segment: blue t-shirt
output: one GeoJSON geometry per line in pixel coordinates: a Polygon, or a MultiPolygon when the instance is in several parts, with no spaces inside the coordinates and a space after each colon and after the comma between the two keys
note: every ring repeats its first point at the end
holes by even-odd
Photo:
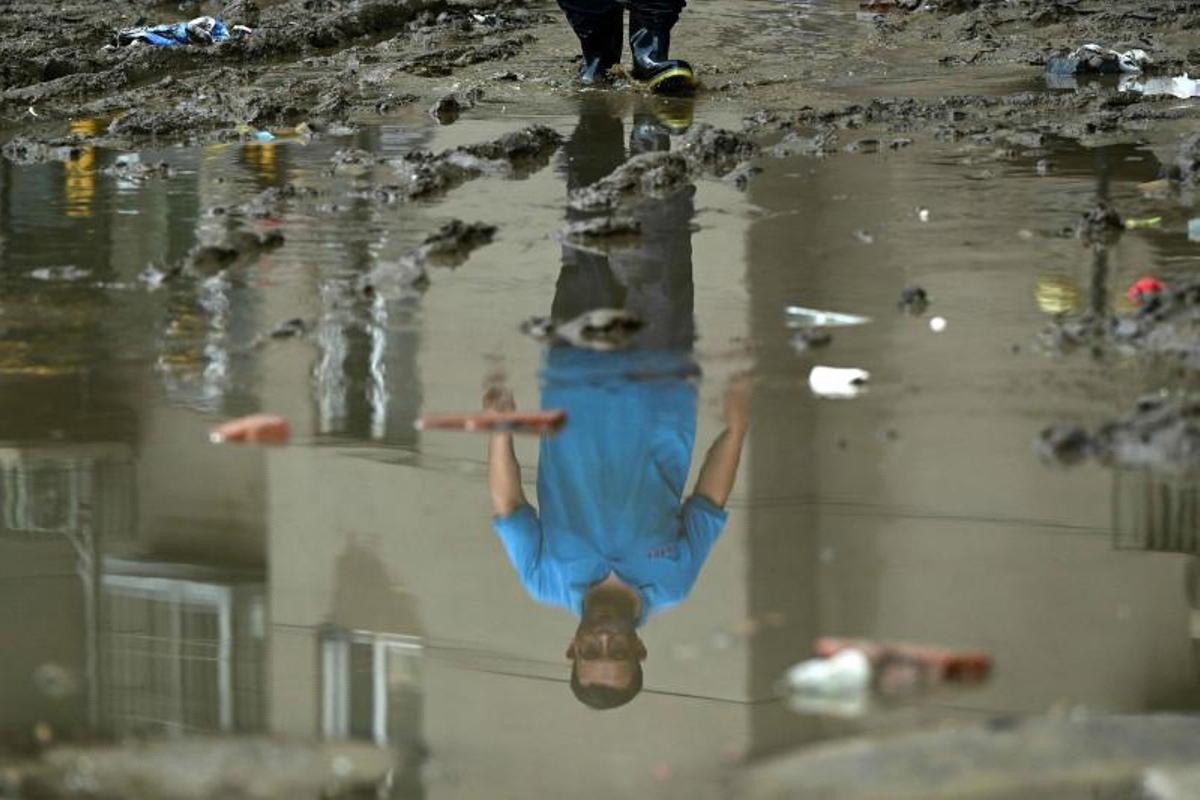
{"type": "Polygon", "coordinates": [[[695,438],[696,404],[695,365],[686,354],[657,352],[600,353],[558,347],[550,351],[542,389],[542,408],[566,410],[569,421],[561,434],[541,441],[538,481],[539,514],[528,504],[493,524],[519,577],[532,598],[580,614],[586,591],[612,573],[639,592],[643,603],[640,624],[652,613],[674,606],[686,598],[727,519],[727,513],[698,495],[681,503],[695,438]]]}

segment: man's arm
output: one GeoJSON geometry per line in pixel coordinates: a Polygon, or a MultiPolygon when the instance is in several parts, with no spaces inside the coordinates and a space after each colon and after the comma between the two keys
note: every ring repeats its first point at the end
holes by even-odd
{"type": "MultiPolygon", "coordinates": [[[[493,433],[489,438],[488,453],[488,482],[494,515],[506,517],[528,503],[521,483],[520,467],[515,454],[512,433],[493,433]]],[[[493,388],[486,393],[483,404],[486,411],[511,411],[516,407],[510,391],[500,388],[493,388]]]]}
{"type": "Polygon", "coordinates": [[[709,450],[701,469],[694,494],[707,500],[719,508],[724,508],[734,487],[744,441],[748,430],[751,383],[748,376],[742,375],[733,379],[726,393],[725,402],[725,429],[718,437],[709,450]]]}

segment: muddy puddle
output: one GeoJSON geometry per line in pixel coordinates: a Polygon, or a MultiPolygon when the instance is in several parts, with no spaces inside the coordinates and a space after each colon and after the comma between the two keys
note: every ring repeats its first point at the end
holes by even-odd
{"type": "MultiPolygon", "coordinates": [[[[1200,489],[1188,472],[1122,469],[1078,453],[1072,425],[1090,435],[1155,393],[1195,389],[1194,373],[1112,333],[1140,311],[1126,289],[1146,275],[1182,287],[1196,261],[1178,135],[1188,131],[1181,98],[1118,98],[1119,87],[1047,89],[1038,67],[981,57],[978,73],[928,70],[931,51],[890,47],[905,30],[862,20],[855,3],[736,1],[689,10],[711,89],[688,101],[496,79],[448,125],[426,110],[462,79],[433,76],[415,88],[420,101],[370,117],[354,112],[312,134],[278,122],[270,142],[229,135],[127,140],[111,135],[108,119],[72,119],[59,131],[12,126],[3,135],[70,151],[0,159],[0,554],[0,796],[297,797],[760,796],[741,779],[763,762],[816,744],[1019,717],[1060,719],[1200,710],[1200,489]],[[474,413],[493,387],[510,391],[516,410],[567,409],[559,446],[516,437],[517,472],[546,529],[580,511],[545,498],[567,483],[598,519],[628,520],[644,487],[629,480],[652,438],[654,476],[686,499],[744,412],[748,425],[725,520],[715,509],[683,509],[712,528],[693,583],[660,600],[640,634],[648,652],[640,696],[603,714],[579,703],[563,653],[577,624],[567,610],[533,600],[529,562],[494,531],[487,436],[418,428],[424,415],[474,413]],[[987,651],[995,667],[985,686],[900,699],[851,719],[800,713],[781,696],[779,679],[825,635],[939,644],[987,651]],[[224,420],[263,410],[291,423],[286,446],[213,445],[208,430],[224,420]],[[636,323],[577,320],[594,308],[623,309],[636,323]],[[1094,210],[1101,203],[1121,214],[1119,229],[1094,210]],[[751,30],[767,31],[748,51],[737,44],[751,30]]],[[[475,63],[472,80],[502,70],[568,73],[572,45],[555,23],[516,61],[475,63]]],[[[825,774],[849,796],[889,796],[843,775],[835,764],[825,774]]],[[[1037,767],[1010,769],[1014,797],[1037,767]]],[[[662,542],[649,559],[679,561],[662,542]]]]}

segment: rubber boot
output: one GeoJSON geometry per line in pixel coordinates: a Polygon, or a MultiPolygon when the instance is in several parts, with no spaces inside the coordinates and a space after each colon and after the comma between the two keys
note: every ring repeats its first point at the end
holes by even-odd
{"type": "Polygon", "coordinates": [[[580,41],[583,54],[583,62],[578,75],[579,82],[587,88],[605,83],[608,79],[608,69],[620,62],[623,48],[623,11],[619,6],[611,13],[600,15],[570,15],[569,20],[580,41]]]}
{"type": "Polygon", "coordinates": [[[633,58],[632,76],[646,85],[651,91],[664,94],[689,94],[696,88],[697,82],[693,69],[685,60],[669,58],[670,34],[668,27],[644,22],[640,15],[631,15],[631,31],[630,42],[633,58]]]}
{"type": "Polygon", "coordinates": [[[635,105],[629,147],[631,155],[654,151],[667,151],[671,149],[670,137],[685,134],[692,124],[695,99],[690,97],[661,97],[659,98],[643,98],[635,105]]]}

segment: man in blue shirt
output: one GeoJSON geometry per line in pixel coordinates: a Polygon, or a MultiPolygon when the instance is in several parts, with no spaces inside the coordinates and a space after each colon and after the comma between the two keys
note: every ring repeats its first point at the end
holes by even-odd
{"type": "MultiPolygon", "coordinates": [[[[543,407],[566,409],[569,422],[562,433],[541,443],[538,476],[539,513],[526,500],[510,433],[493,434],[489,447],[489,484],[495,516],[494,525],[512,564],[529,594],[540,602],[560,606],[581,618],[565,656],[573,663],[572,686],[579,699],[595,708],[612,708],[630,701],[641,689],[641,663],[648,653],[636,630],[652,614],[678,604],[687,596],[726,520],[725,505],[732,490],[748,425],[749,381],[736,379],[725,396],[725,428],[709,451],[691,497],[682,501],[695,433],[695,387],[686,376],[646,371],[662,353],[593,353],[562,348],[551,352],[542,392],[543,407]],[[637,366],[633,377],[612,370],[637,366]],[[582,368],[588,374],[562,375],[582,368]]],[[[511,410],[511,394],[493,389],[484,405],[495,410],[511,410]]]]}
{"type": "MultiPolygon", "coordinates": [[[[726,428],[710,449],[691,497],[683,499],[695,439],[697,366],[691,354],[694,337],[691,229],[694,191],[689,187],[667,198],[647,201],[631,210],[642,226],[640,246],[612,251],[566,245],[551,314],[558,323],[595,308],[624,308],[646,322],[631,351],[596,352],[558,345],[547,350],[542,378],[542,407],[567,411],[567,426],[561,434],[541,441],[538,477],[539,514],[525,499],[510,434],[492,435],[489,448],[489,484],[497,533],[522,583],[536,600],[564,608],[581,618],[566,654],[572,665],[571,684],[578,699],[595,708],[612,708],[630,701],[640,690],[646,649],[636,630],[651,614],[679,603],[687,596],[726,520],[724,508],[733,484],[748,424],[749,382],[735,380],[725,398],[726,428]]],[[[624,125],[617,105],[600,96],[582,98],[579,124],[564,149],[568,189],[585,186],[613,171],[625,158],[624,125]]],[[[670,147],[669,131],[648,108],[635,109],[630,151],[670,147]]],[[[484,400],[485,409],[512,409],[511,393],[494,389],[484,400]]]]}

